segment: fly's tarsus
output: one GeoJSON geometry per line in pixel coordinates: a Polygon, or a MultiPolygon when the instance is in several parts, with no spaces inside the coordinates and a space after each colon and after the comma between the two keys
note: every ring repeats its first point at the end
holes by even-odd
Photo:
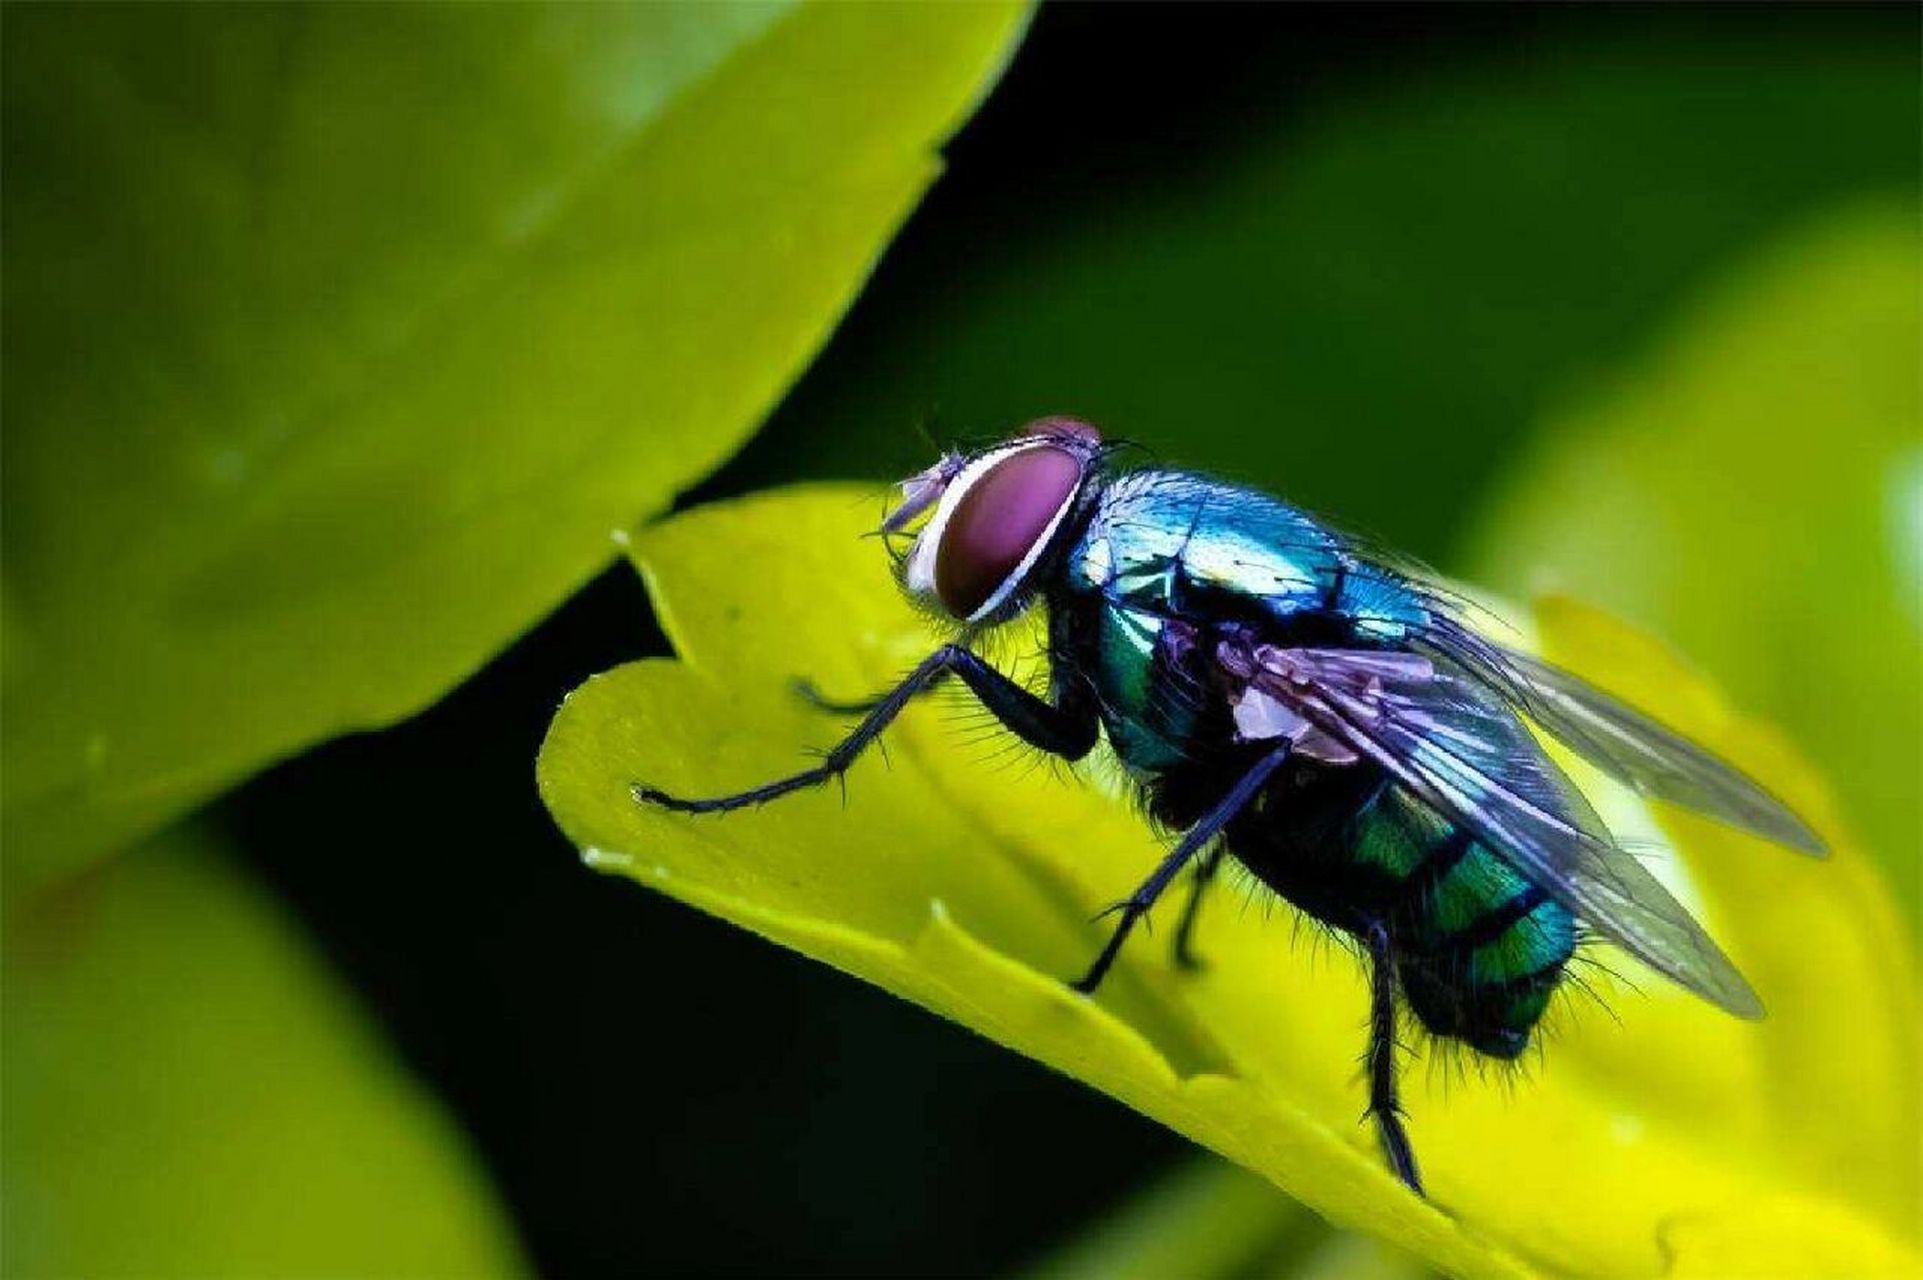
{"type": "Polygon", "coordinates": [[[723,813],[756,806],[804,789],[816,786],[840,774],[845,766],[830,764],[813,768],[746,791],[716,797],[696,798],[676,796],[642,783],[630,783],[630,793],[636,804],[680,813],[699,814],[723,813]]]}

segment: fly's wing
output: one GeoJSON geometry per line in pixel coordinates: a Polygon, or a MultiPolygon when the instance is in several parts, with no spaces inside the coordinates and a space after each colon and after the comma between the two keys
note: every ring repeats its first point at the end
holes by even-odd
{"type": "Polygon", "coordinates": [[[1445,668],[1405,656],[1385,665],[1382,653],[1254,646],[1219,656],[1226,673],[1287,707],[1325,735],[1380,766],[1408,792],[1469,831],[1594,929],[1694,993],[1743,1018],[1761,1017],[1762,1005],[1749,985],[1693,918],[1634,857],[1616,845],[1600,819],[1503,701],[1480,683],[1445,668]]]}
{"type": "Polygon", "coordinates": [[[1813,856],[1826,856],[1825,844],[1802,820],[1755,781],[1687,739],[1634,710],[1567,671],[1483,639],[1450,618],[1437,617],[1429,628],[1428,642],[1567,746],[1640,794],[1671,802],[1813,856]]]}

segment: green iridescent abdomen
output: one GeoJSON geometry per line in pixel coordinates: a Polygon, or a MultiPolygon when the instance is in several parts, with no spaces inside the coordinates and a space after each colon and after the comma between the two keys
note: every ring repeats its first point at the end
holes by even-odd
{"type": "Polygon", "coordinates": [[[1482,1052],[1507,1059],[1519,1055],[1547,1004],[1575,947],[1576,931],[1572,914],[1485,845],[1396,791],[1386,789],[1380,801],[1359,815],[1353,829],[1353,856],[1358,864],[1380,872],[1398,887],[1390,922],[1403,989],[1412,1009],[1433,1033],[1463,1039],[1482,1052]]]}

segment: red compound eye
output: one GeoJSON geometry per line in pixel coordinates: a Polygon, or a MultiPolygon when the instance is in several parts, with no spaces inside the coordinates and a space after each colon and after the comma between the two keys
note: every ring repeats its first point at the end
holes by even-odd
{"type": "Polygon", "coordinates": [[[1020,449],[987,469],[959,498],[941,534],[935,565],[935,586],[943,606],[956,618],[971,618],[1007,584],[1048,531],[1056,516],[1077,492],[1083,473],[1083,460],[1063,449],[1047,445],[1020,449]]]}

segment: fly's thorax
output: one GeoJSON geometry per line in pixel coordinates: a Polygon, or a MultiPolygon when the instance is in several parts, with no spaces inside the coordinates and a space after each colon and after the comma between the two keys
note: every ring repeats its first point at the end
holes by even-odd
{"type": "Polygon", "coordinates": [[[1422,615],[1420,601],[1396,581],[1360,568],[1346,543],[1308,514],[1266,495],[1179,471],[1147,469],[1114,476],[1093,493],[1079,533],[1065,548],[1056,582],[1062,609],[1075,615],[1076,656],[1097,693],[1112,744],[1133,768],[1151,772],[1234,747],[1237,729],[1229,713],[1233,694],[1214,673],[1182,660],[1186,649],[1209,649],[1230,633],[1247,632],[1270,645],[1393,646],[1422,615]]]}
{"type": "Polygon", "coordinates": [[[1390,641],[1421,614],[1420,605],[1395,583],[1356,572],[1356,560],[1341,538],[1304,511],[1265,494],[1186,473],[1151,468],[1117,477],[1105,486],[1063,571],[1070,586],[1201,625],[1217,621],[1284,623],[1309,613],[1338,614],[1390,641]]]}
{"type": "Polygon", "coordinates": [[[1085,676],[1093,683],[1111,744],[1127,766],[1139,774],[1150,773],[1181,763],[1190,753],[1200,697],[1182,683],[1170,663],[1169,620],[1092,596],[1084,607],[1092,613],[1085,676]]]}

